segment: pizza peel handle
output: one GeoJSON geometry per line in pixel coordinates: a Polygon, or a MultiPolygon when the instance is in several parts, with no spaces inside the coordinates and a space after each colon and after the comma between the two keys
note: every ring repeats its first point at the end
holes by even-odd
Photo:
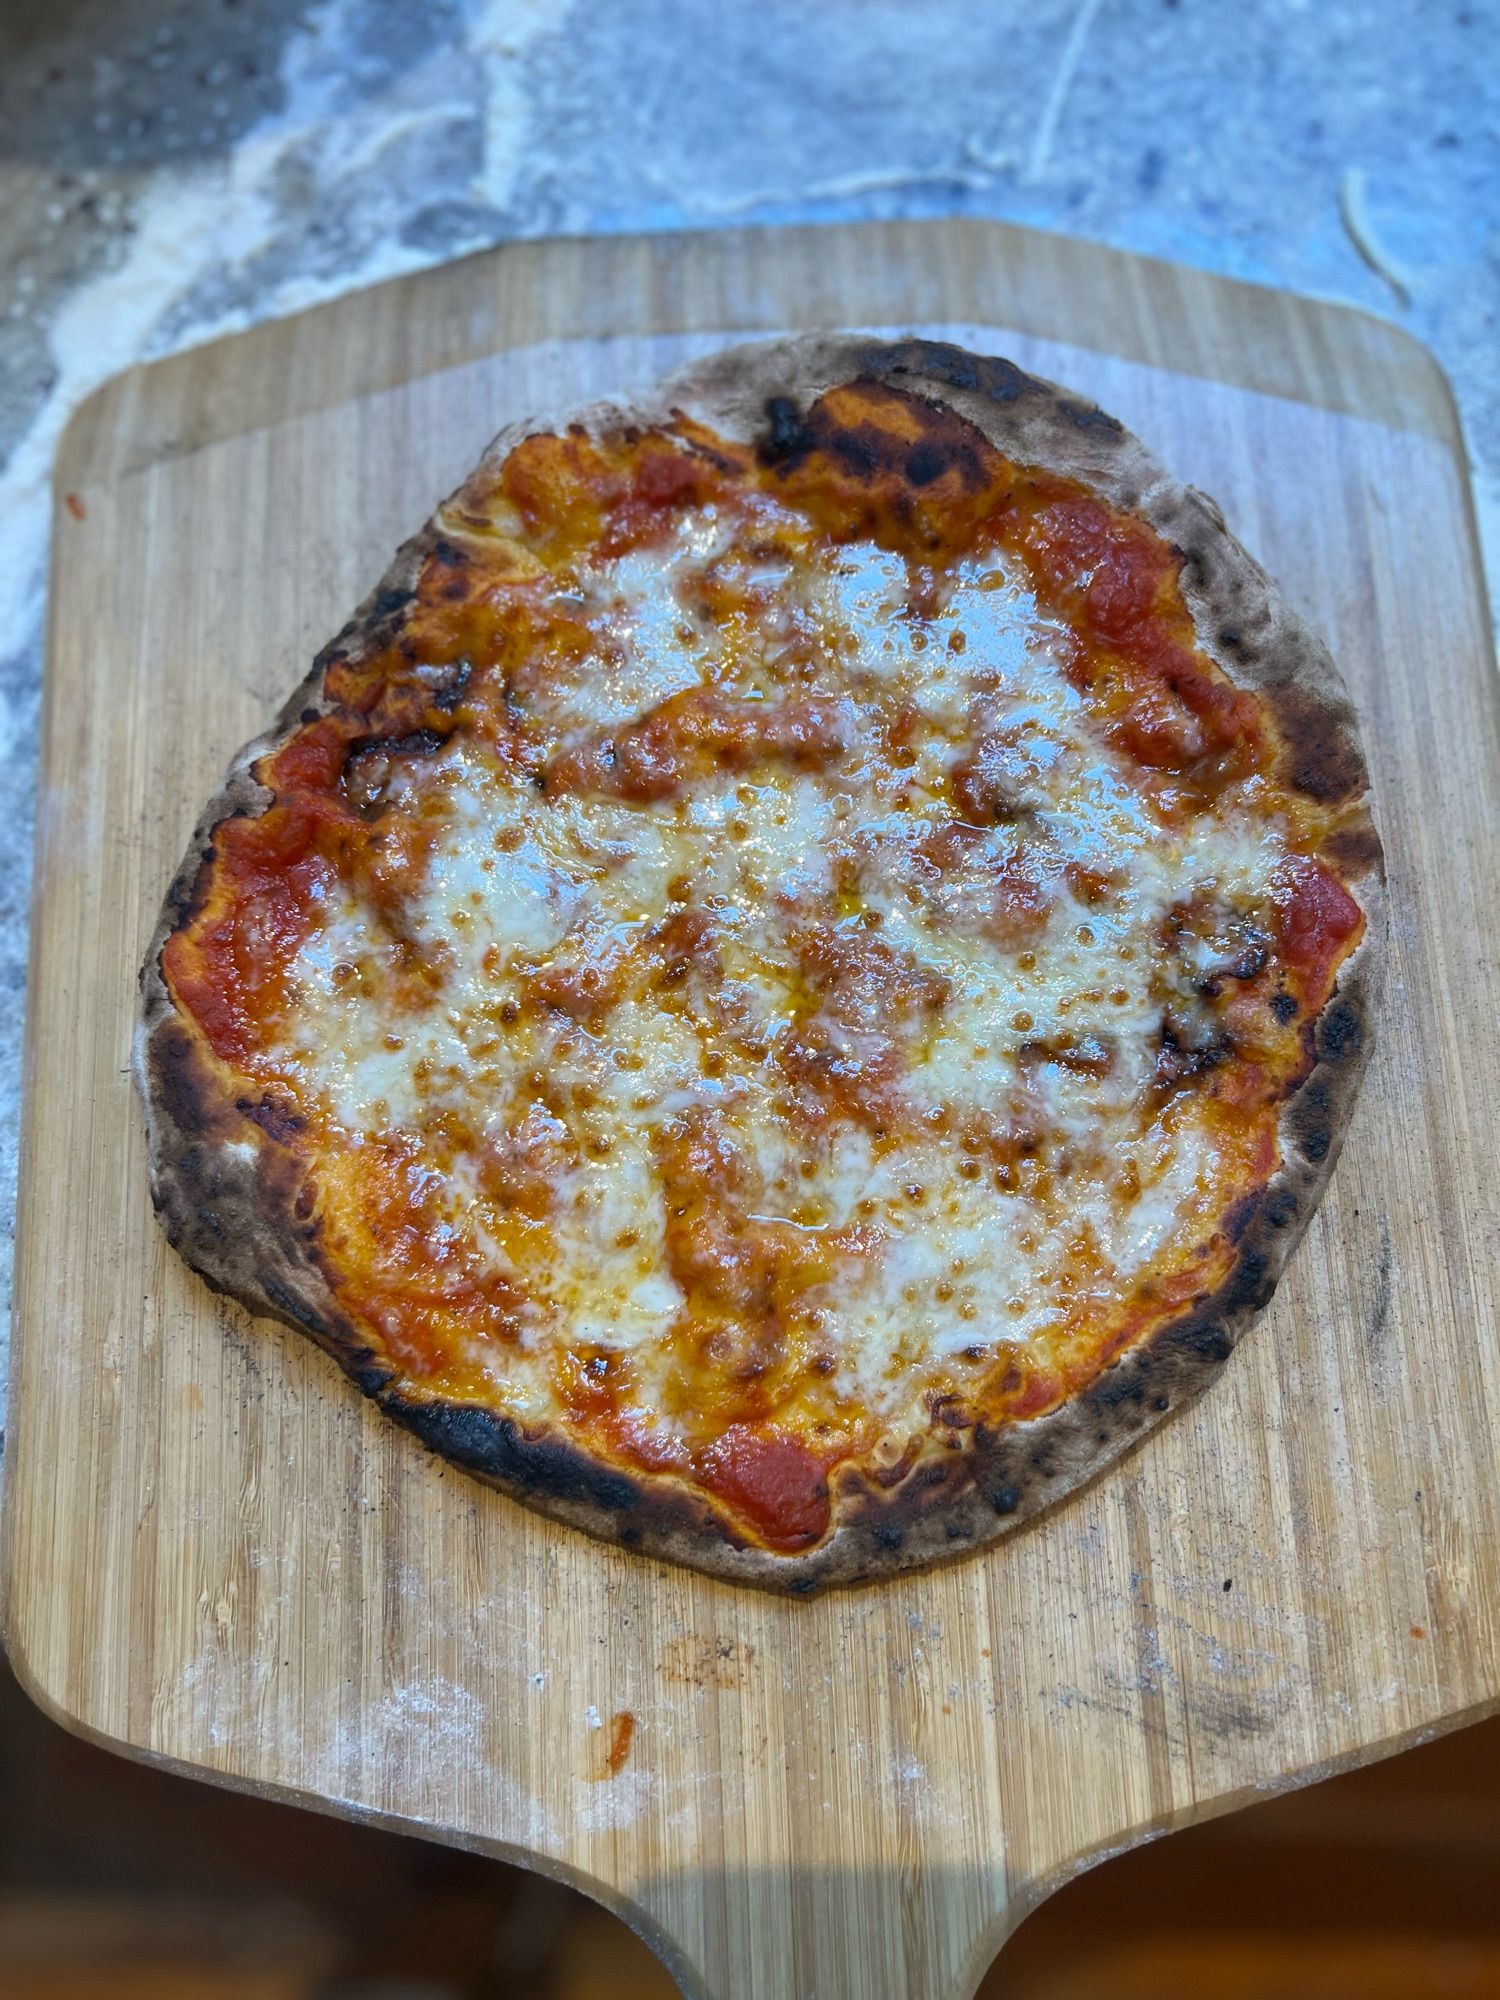
{"type": "Polygon", "coordinates": [[[708,1876],[683,1885],[687,1903],[698,1903],[691,1917],[685,1902],[678,1913],[701,1938],[709,1928],[720,1931],[721,1945],[697,1945],[697,1954],[650,1922],[636,1926],[664,1961],[688,2000],[892,2000],[969,2000],[1010,1927],[1002,1910],[991,1904],[985,1921],[983,1887],[960,1871],[930,1870],[914,1859],[904,1867],[893,1855],[889,1868],[864,1872],[826,1868],[764,1878],[708,1876]]]}
{"type": "Polygon", "coordinates": [[[516,246],[158,364],[110,387],[81,412],[59,460],[7,1469],[7,1643],[32,1692],[69,1727],[167,1767],[477,1848],[570,1880],[638,1925],[689,1994],[736,2000],[947,2000],[971,1992],[1011,1925],[1071,1872],[1117,1847],[1478,1716],[1500,1693],[1500,1634],[1484,1579],[1500,1572],[1500,1349],[1495,1300],[1500,1094],[1482,939],[1500,899],[1500,854],[1485,809],[1500,783],[1491,651],[1457,431],[1442,377],[1405,337],[1354,314],[987,223],[949,223],[516,246]],[[976,1558],[798,1603],[605,1548],[445,1469],[358,1400],[309,1343],[216,1299],[167,1247],[151,1216],[129,1061],[134,971],[199,801],[401,542],[507,419],[650,381],[735,336],[817,323],[909,331],[914,299],[933,333],[1074,386],[1128,423],[1178,475],[1209,492],[1342,664],[1364,718],[1391,878],[1395,956],[1370,1073],[1332,1185],[1271,1306],[1209,1392],[1101,1478],[976,1558]]]}

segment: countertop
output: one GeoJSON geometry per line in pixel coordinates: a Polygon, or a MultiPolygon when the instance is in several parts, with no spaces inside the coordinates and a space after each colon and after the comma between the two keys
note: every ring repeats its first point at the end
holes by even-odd
{"type": "Polygon", "coordinates": [[[52,455],[68,415],[99,382],[130,364],[424,265],[521,236],[957,212],[1000,217],[1354,304],[1397,320],[1432,347],[1453,383],[1469,446],[1493,598],[1500,592],[1500,11],[1491,0],[990,0],[756,0],[425,0],[8,0],[0,30],[0,1071],[0,1409],[15,1176],[31,837],[52,455]]]}

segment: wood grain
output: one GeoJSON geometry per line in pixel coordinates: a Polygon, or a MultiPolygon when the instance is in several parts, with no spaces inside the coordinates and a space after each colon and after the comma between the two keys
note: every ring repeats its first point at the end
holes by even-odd
{"type": "Polygon", "coordinates": [[[584,1886],[643,1930],[689,1994],[751,2000],[959,2000],[1030,1904],[1108,1850],[1474,1717],[1500,1699],[1500,1334],[1500,1073],[1493,1036],[1500,732],[1462,458],[1442,376],[1405,336],[1354,314],[972,221],[517,246],[121,377],[81,413],[61,453],[58,510],[38,860],[8,1506],[8,1644],[34,1695],[66,1724],[139,1756],[523,1860],[584,1886]],[[1364,711],[1392,877],[1391,969],[1376,1058],[1331,1192],[1275,1303],[1212,1393],[1103,1479],[989,1555],[896,1583],[789,1605],[601,1548],[476,1488],[376,1417],[303,1340],[212,1300],[154,1229],[127,1066],[135,965],[195,812],[234,746],[260,725],[409,531],[507,416],[647,379],[737,330],[829,323],[940,326],[1087,391],[1129,421],[1177,472],[1209,489],[1340,657],[1364,711]],[[606,1774],[614,1717],[635,1718],[628,1760],[606,1774]]]}

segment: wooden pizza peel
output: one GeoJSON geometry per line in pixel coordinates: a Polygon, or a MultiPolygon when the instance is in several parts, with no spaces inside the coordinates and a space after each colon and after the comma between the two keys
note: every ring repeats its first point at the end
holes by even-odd
{"type": "Polygon", "coordinates": [[[1491,649],[1457,419],[1434,361],[1400,331],[1359,314],[988,222],[955,221],[515,245],[126,373],[79,412],[60,451],[36,887],[6,1520],[7,1640],[20,1676],[51,1715],[94,1740],[186,1773],[498,1854],[574,1882],[638,1926],[689,1994],[724,2000],[960,2000],[1033,1903],[1108,1851],[1473,1720],[1500,1701],[1500,1333],[1500,1065],[1495,1041],[1500,741],[1491,649]],[[1332,1189],[1272,1307],[1211,1392],[1090,1488],[994,1550],[925,1575],[792,1604],[599,1547],[471,1484],[375,1415],[305,1341],[216,1300],[172,1255],[152,1222],[128,1064],[136,964],[195,814],[234,747],[262,725],[408,534],[507,417],[651,380],[696,351],[756,332],[839,324],[944,330],[1094,395],[1224,510],[1338,656],[1362,706],[1391,870],[1393,925],[1378,1048],[1332,1189]]]}

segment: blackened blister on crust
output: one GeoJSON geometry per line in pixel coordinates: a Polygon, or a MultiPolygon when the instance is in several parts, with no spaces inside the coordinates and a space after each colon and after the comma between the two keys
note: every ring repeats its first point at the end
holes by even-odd
{"type": "Polygon", "coordinates": [[[883,1492],[847,1469],[835,1481],[834,1529],[821,1546],[787,1559],[748,1543],[707,1501],[666,1475],[628,1475],[588,1458],[555,1434],[527,1439],[508,1418],[405,1398],[400,1379],[343,1317],[305,1214],[305,1174],[293,1153],[225,1095],[174,1008],[160,970],[164,941],[196,913],[215,826],[268,803],[253,771],[308,717],[328,712],[322,674],[337,661],[356,667],[392,641],[428,560],[455,568],[446,532],[430,526],[408,543],[347,626],[323,650],[269,733],[244,749],[197,826],[142,968],[143,1010],[134,1063],[146,1110],[153,1196],[170,1239],[217,1290],[313,1334],[362,1390],[435,1449],[488,1483],[570,1524],[724,1579],[801,1594],[889,1574],[986,1545],[1092,1479],[1215,1377],[1271,1289],[1326,1184],[1367,1054],[1384,924],[1380,843],[1362,801],[1368,786],[1349,699],[1326,652],[1224,527],[1218,508],[1167,475],[1115,420],[1005,360],[918,338],[882,344],[864,336],[814,335],[731,350],[694,365],[653,396],[514,425],[495,440],[474,477],[490,480],[523,437],[562,429],[603,438],[671,423],[678,409],[788,469],[820,441],[805,414],[829,388],[863,379],[920,399],[934,415],[921,439],[848,440],[848,463],[874,462],[915,494],[960,459],[927,446],[970,425],[1005,458],[1077,478],[1193,556],[1183,589],[1202,642],[1235,681],[1274,703],[1303,790],[1342,809],[1342,825],[1324,852],[1350,878],[1366,911],[1366,935],[1345,964],[1322,1021],[1309,1023],[1310,1073],[1282,1107],[1282,1160],[1256,1205],[1235,1211],[1236,1265],[1218,1291],[1126,1350],[1082,1393],[1036,1420],[974,1428],[962,1450],[943,1443],[945,1479],[929,1483],[926,1458],[895,1488],[883,1492]]]}
{"type": "MultiPolygon", "coordinates": [[[[1205,1324],[1193,1321],[1183,1329],[1180,1344],[1197,1357],[1214,1364],[1223,1363],[1232,1351],[1232,1341],[1224,1328],[1212,1322],[1205,1324]]],[[[1250,1304],[1251,1298],[1241,1296],[1237,1293],[1224,1299],[1223,1303],[1227,1309],[1250,1304]]]]}
{"type": "Polygon", "coordinates": [[[1339,999],[1326,1008],[1318,1025],[1317,1038],[1318,1053],[1327,1061],[1340,1061],[1359,1054],[1363,1044],[1364,1029],[1357,1013],[1346,1001],[1339,999]]]}
{"type": "Polygon", "coordinates": [[[1227,1212],[1221,1225],[1223,1232],[1231,1243],[1239,1243],[1259,1211],[1265,1196],[1261,1190],[1256,1190],[1238,1199],[1227,1212]]]}
{"type": "MultiPolygon", "coordinates": [[[[760,460],[783,474],[796,470],[815,452],[820,452],[851,477],[871,483],[893,478],[920,492],[951,472],[966,492],[981,492],[991,475],[973,425],[944,406],[920,400],[916,413],[922,428],[922,436],[911,440],[871,419],[847,424],[824,403],[818,402],[801,415],[790,398],[770,397],[766,404],[767,429],[757,445],[760,460]]],[[[849,386],[885,393],[885,384],[856,378],[849,386]]]]}
{"type": "Polygon", "coordinates": [[[1266,1193],[1259,1207],[1259,1215],[1272,1229],[1283,1229],[1294,1220],[1298,1212],[1298,1202],[1290,1188],[1282,1186],[1273,1188],[1266,1193]]]}
{"type": "Polygon", "coordinates": [[[174,1013],[164,1019],[150,1049],[150,1061],[147,1082],[155,1103],[173,1126],[203,1142],[227,1135],[230,1130],[225,1101],[201,1054],[198,1043],[174,1013]]]}
{"type": "Polygon", "coordinates": [[[801,410],[792,398],[785,396],[770,396],[765,403],[766,430],[758,443],[758,454],[763,463],[789,471],[800,465],[813,447],[801,410]]]}
{"type": "Polygon", "coordinates": [[[947,461],[941,448],[933,441],[923,441],[912,446],[906,454],[903,470],[910,482],[919,489],[935,483],[947,468],[947,461]]]}
{"type": "Polygon", "coordinates": [[[1306,1159],[1315,1164],[1321,1163],[1329,1153],[1332,1143],[1333,1105],[1328,1081],[1322,1065],[1303,1086],[1291,1103],[1285,1122],[1295,1144],[1306,1159]]]}
{"type": "Polygon", "coordinates": [[[640,1487],[625,1474],[603,1467],[561,1441],[550,1438],[528,1439],[517,1423],[479,1407],[425,1402],[392,1392],[382,1398],[382,1406],[441,1455],[508,1488],[566,1501],[587,1500],[615,1515],[640,1506],[640,1487]]]}
{"type": "Polygon", "coordinates": [[[1383,855],[1379,838],[1372,823],[1367,822],[1337,830],[1326,839],[1322,848],[1324,858],[1352,876],[1361,877],[1371,873],[1383,877],[1383,855]]]}
{"type": "Polygon", "coordinates": [[[1223,1309],[1231,1312],[1242,1307],[1257,1310],[1268,1300],[1275,1282],[1267,1256],[1257,1247],[1242,1252],[1232,1276],[1220,1292],[1219,1299],[1223,1309]]]}
{"type": "Polygon", "coordinates": [[[1108,1409],[1118,1409],[1121,1405],[1138,1403],[1144,1399],[1145,1385],[1134,1372],[1107,1367],[1091,1389],[1092,1396],[1098,1404],[1108,1409]]]}
{"type": "Polygon", "coordinates": [[[884,346],[872,346],[865,352],[871,369],[888,378],[921,377],[940,386],[974,392],[997,406],[1013,402],[1026,392],[1050,394],[1050,388],[1006,359],[974,355],[946,343],[915,339],[884,346]]]}
{"type": "Polygon", "coordinates": [[[1358,797],[1367,789],[1368,779],[1364,761],[1352,732],[1334,732],[1322,725],[1322,709],[1293,684],[1279,688],[1272,698],[1278,722],[1289,743],[1288,774],[1292,787],[1321,805],[1336,806],[1358,797]]]}
{"type": "Polygon", "coordinates": [[[1079,431],[1100,431],[1110,435],[1123,435],[1124,427],[1120,422],[1094,405],[1079,403],[1072,403],[1061,406],[1067,418],[1079,431]]]}

